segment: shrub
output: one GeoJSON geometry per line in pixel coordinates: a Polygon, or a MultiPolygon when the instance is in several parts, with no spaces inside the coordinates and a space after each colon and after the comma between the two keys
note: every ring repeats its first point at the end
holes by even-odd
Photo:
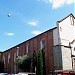
{"type": "Polygon", "coordinates": [[[17,63],[18,68],[24,71],[24,72],[28,72],[30,68],[31,60],[31,58],[27,55],[23,55],[25,56],[18,56],[17,60],[16,64],[17,63]]]}
{"type": "Polygon", "coordinates": [[[45,60],[45,53],[43,49],[41,50],[39,50],[38,55],[38,75],[46,75],[46,71],[45,60]]]}
{"type": "Polygon", "coordinates": [[[32,68],[33,70],[31,71],[35,72],[35,68],[37,64],[37,60],[36,51],[34,49],[33,53],[32,64],[32,68]]]}
{"type": "Polygon", "coordinates": [[[43,62],[43,75],[46,75],[46,70],[45,59],[45,53],[43,49],[42,48],[42,52],[43,62]]]}
{"type": "Polygon", "coordinates": [[[38,75],[43,75],[43,61],[42,52],[43,51],[39,50],[38,55],[38,75]]]}

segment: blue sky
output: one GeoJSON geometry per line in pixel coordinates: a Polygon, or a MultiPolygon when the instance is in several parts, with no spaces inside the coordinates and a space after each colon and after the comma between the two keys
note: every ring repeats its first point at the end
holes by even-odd
{"type": "Polygon", "coordinates": [[[26,41],[26,40],[35,36],[43,32],[56,26],[56,21],[57,21],[63,18],[68,15],[68,14],[73,13],[74,17],[75,16],[75,12],[74,7],[75,9],[74,3],[75,5],[75,0],[0,0],[0,51],[4,51],[22,42],[26,41]],[[8,18],[8,13],[11,16],[9,17],[8,18]]]}

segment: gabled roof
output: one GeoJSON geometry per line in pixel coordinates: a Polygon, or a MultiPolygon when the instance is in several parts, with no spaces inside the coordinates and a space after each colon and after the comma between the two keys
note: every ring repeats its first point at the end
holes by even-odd
{"type": "Polygon", "coordinates": [[[70,14],[64,18],[56,22],[60,22],[59,23],[66,19],[67,17],[71,16],[75,19],[74,15],[72,13],[70,14]]]}
{"type": "Polygon", "coordinates": [[[6,50],[2,52],[5,52],[11,50],[13,48],[17,47],[22,44],[26,42],[39,36],[49,31],[51,31],[57,28],[58,27],[54,27],[54,28],[47,30],[43,32],[42,33],[35,36],[19,44],[6,50]]]}

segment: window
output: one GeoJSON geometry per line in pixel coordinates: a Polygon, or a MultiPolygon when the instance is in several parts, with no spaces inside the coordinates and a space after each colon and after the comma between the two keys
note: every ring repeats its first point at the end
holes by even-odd
{"type": "Polygon", "coordinates": [[[41,41],[40,42],[41,49],[45,48],[45,41],[43,40],[41,41]]]}
{"type": "Polygon", "coordinates": [[[62,28],[60,26],[60,31],[62,31],[62,28]]]}
{"type": "Polygon", "coordinates": [[[71,15],[70,17],[71,25],[74,25],[74,19],[71,15]]]}
{"type": "Polygon", "coordinates": [[[3,54],[3,60],[5,65],[5,56],[3,54]]]}
{"type": "Polygon", "coordinates": [[[16,54],[18,57],[19,53],[19,47],[17,47],[17,54],[16,54]]]}
{"type": "Polygon", "coordinates": [[[74,46],[74,50],[75,52],[75,48],[74,46]]]}
{"type": "Polygon", "coordinates": [[[10,56],[10,52],[8,55],[8,62],[9,64],[10,56]]]}
{"type": "Polygon", "coordinates": [[[16,62],[16,53],[14,53],[14,62],[16,62]]]}
{"type": "Polygon", "coordinates": [[[29,49],[29,43],[26,47],[26,52],[28,55],[29,49]]]}
{"type": "Polygon", "coordinates": [[[16,74],[16,64],[14,64],[14,71],[16,74]]]}

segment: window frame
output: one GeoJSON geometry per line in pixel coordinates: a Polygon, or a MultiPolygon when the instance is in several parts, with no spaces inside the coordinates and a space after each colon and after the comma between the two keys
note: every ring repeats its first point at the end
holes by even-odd
{"type": "Polygon", "coordinates": [[[10,52],[8,55],[8,64],[10,60],[10,52]]]}
{"type": "Polygon", "coordinates": [[[16,57],[17,56],[19,56],[19,47],[17,47],[16,57]]]}
{"type": "Polygon", "coordinates": [[[16,62],[16,51],[14,54],[14,62],[16,62]]]}
{"type": "Polygon", "coordinates": [[[43,38],[40,42],[40,49],[44,49],[45,47],[45,40],[43,38]]]}
{"type": "Polygon", "coordinates": [[[30,53],[29,52],[29,44],[27,44],[26,47],[26,54],[30,53]]]}
{"type": "Polygon", "coordinates": [[[71,25],[74,25],[74,19],[72,15],[70,17],[71,25]]]}

